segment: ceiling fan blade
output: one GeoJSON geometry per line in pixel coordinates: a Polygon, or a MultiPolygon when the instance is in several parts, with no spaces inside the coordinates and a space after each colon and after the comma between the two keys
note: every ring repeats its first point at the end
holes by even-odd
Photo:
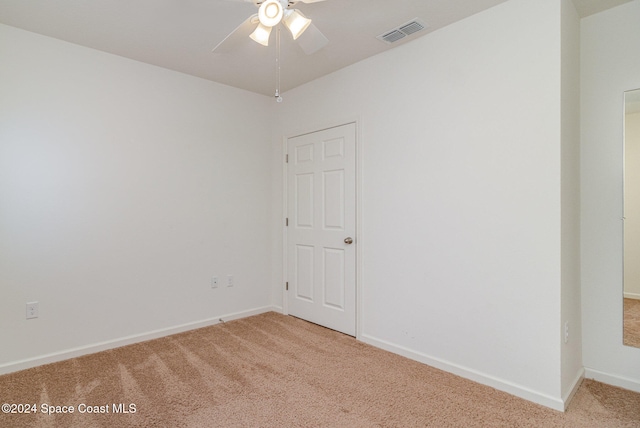
{"type": "Polygon", "coordinates": [[[234,47],[248,39],[250,34],[254,31],[259,21],[257,14],[251,16],[242,23],[213,48],[211,52],[218,53],[227,53],[234,49],[234,47]]]}
{"type": "Polygon", "coordinates": [[[319,29],[312,23],[311,23],[304,33],[300,35],[297,41],[301,48],[307,55],[311,55],[318,51],[327,45],[329,41],[319,29]]]}

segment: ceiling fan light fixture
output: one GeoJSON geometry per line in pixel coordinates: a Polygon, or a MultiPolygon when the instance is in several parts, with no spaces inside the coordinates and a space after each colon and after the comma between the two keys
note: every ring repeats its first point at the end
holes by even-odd
{"type": "Polygon", "coordinates": [[[272,27],[278,24],[282,19],[284,11],[281,3],[277,0],[266,0],[259,6],[258,16],[261,24],[266,27],[272,27]]]}
{"type": "Polygon", "coordinates": [[[297,10],[288,10],[285,12],[284,23],[287,28],[288,28],[292,35],[294,40],[295,40],[308,28],[312,21],[304,16],[302,13],[297,10]]]}
{"type": "Polygon", "coordinates": [[[266,27],[261,22],[250,36],[251,39],[264,46],[268,46],[271,31],[273,27],[266,27]]]}

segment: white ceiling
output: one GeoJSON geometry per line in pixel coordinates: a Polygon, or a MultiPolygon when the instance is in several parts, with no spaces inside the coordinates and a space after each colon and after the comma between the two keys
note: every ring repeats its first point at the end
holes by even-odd
{"type": "MultiPolygon", "coordinates": [[[[257,9],[252,3],[228,0],[0,0],[0,22],[12,26],[114,54],[266,95],[273,95],[276,83],[275,42],[265,48],[248,39],[234,51],[216,55],[210,51],[257,9]]],[[[295,7],[303,12],[330,41],[326,47],[311,56],[306,56],[286,32],[282,31],[282,92],[404,43],[501,3],[507,0],[328,0],[311,4],[298,3],[295,7]],[[428,28],[391,45],[377,40],[376,36],[418,17],[427,24],[428,28]]],[[[573,0],[581,16],[587,16],[631,0],[573,0]]]]}

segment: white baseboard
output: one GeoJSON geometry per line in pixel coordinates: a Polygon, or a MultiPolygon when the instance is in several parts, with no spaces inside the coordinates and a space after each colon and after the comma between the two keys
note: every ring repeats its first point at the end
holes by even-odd
{"type": "Polygon", "coordinates": [[[625,292],[624,294],[624,298],[640,300],[640,294],[636,293],[625,292]]]}
{"type": "Polygon", "coordinates": [[[585,378],[595,380],[607,384],[640,393],[640,379],[633,379],[611,374],[588,368],[585,368],[585,378]]]}
{"type": "Polygon", "coordinates": [[[148,332],[74,348],[44,355],[8,363],[0,365],[0,375],[14,372],[65,360],[120,347],[167,336],[217,324],[256,315],[271,311],[282,312],[280,308],[269,306],[249,310],[222,315],[199,321],[156,330],[148,332]]]}
{"type": "MultiPolygon", "coordinates": [[[[565,401],[558,397],[554,397],[490,375],[437,358],[426,355],[401,346],[396,345],[383,340],[372,337],[365,334],[361,336],[360,340],[371,345],[439,369],[494,388],[510,394],[547,407],[564,412],[565,408],[565,401]]],[[[571,398],[573,392],[568,394],[567,399],[571,398]]],[[[580,378],[576,381],[578,386],[580,378]]]]}
{"type": "Polygon", "coordinates": [[[573,382],[569,391],[563,398],[564,406],[564,410],[566,410],[569,404],[577,392],[585,376],[585,372],[584,368],[580,369],[578,374],[573,382]]]}

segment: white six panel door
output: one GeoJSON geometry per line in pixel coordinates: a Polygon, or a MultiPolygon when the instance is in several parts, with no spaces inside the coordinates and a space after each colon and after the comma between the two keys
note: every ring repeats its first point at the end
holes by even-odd
{"type": "Polygon", "coordinates": [[[287,247],[288,259],[288,310],[290,314],[344,333],[355,336],[356,330],[356,174],[356,129],[353,123],[288,139],[288,239],[287,247]]]}

